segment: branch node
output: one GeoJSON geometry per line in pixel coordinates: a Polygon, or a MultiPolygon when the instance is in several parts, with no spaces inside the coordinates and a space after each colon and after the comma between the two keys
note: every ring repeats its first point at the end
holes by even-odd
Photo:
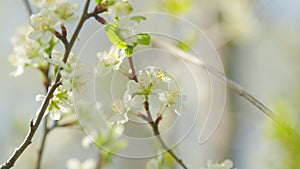
{"type": "Polygon", "coordinates": [[[63,25],[61,25],[61,33],[64,38],[68,37],[67,36],[67,30],[65,26],[63,25]]]}
{"type": "Polygon", "coordinates": [[[95,19],[100,23],[104,25],[105,23],[106,25],[106,20],[104,18],[97,15],[95,15],[95,19]]]}
{"type": "Polygon", "coordinates": [[[32,118],[30,121],[30,128],[33,128],[34,124],[34,120],[32,118]]]}

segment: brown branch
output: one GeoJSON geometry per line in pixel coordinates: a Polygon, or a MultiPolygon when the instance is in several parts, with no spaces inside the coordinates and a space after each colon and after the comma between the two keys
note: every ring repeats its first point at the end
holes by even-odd
{"type": "Polygon", "coordinates": [[[146,120],[149,119],[149,121],[147,121],[151,127],[153,131],[154,134],[160,143],[163,149],[167,151],[167,153],[169,153],[182,168],[187,169],[189,169],[188,168],[180,158],[173,152],[171,148],[169,148],[162,138],[161,138],[159,129],[158,125],[160,121],[161,117],[157,118],[157,120],[153,121],[149,107],[149,102],[147,101],[144,102],[144,107],[147,114],[146,118],[145,118],[146,120]]]}
{"type": "MultiPolygon", "coordinates": [[[[141,113],[138,114],[138,117],[140,117],[144,120],[148,122],[148,123],[151,127],[154,133],[154,134],[160,143],[163,149],[164,149],[175,159],[178,164],[182,166],[182,168],[187,169],[188,169],[187,167],[180,158],[178,158],[174,152],[168,147],[162,138],[161,139],[160,132],[158,126],[159,123],[162,118],[160,114],[154,122],[149,107],[149,103],[150,102],[146,101],[142,104],[144,104],[144,108],[146,112],[147,115],[145,115],[141,113]]],[[[133,57],[128,57],[128,58],[131,70],[131,76],[128,78],[131,80],[138,82],[138,78],[137,78],[134,66],[133,57]]]]}
{"type": "Polygon", "coordinates": [[[38,111],[38,115],[35,120],[31,119],[29,125],[29,130],[24,140],[20,145],[20,146],[16,148],[12,156],[5,162],[0,166],[0,169],[8,169],[14,166],[14,165],[16,161],[25,150],[32,142],[32,139],[35,134],[36,131],[40,124],[46,110],[48,106],[50,100],[56,88],[62,84],[60,82],[54,84],[47,93],[45,98],[43,101],[41,106],[38,111]]]}
{"type": "MultiPolygon", "coordinates": [[[[36,165],[36,169],[39,169],[41,164],[41,162],[43,155],[44,148],[47,136],[49,132],[48,128],[47,127],[49,115],[47,115],[44,119],[44,132],[42,137],[42,141],[39,149],[38,152],[37,160],[36,165]]],[[[48,90],[50,86],[51,80],[50,76],[49,75],[50,64],[48,64],[46,69],[41,70],[43,75],[44,80],[43,85],[44,83],[45,92],[47,93],[48,90]]]]}
{"type": "Polygon", "coordinates": [[[48,115],[45,117],[44,124],[44,132],[42,138],[41,144],[39,150],[38,149],[38,154],[37,159],[38,157],[36,164],[36,169],[39,169],[40,168],[43,155],[43,153],[47,137],[50,130],[48,128],[47,123],[48,125],[48,120],[49,116],[48,115]]]}
{"type": "MultiPolygon", "coordinates": [[[[32,139],[42,120],[45,112],[49,104],[49,102],[53,94],[57,87],[61,85],[60,78],[60,73],[59,73],[62,68],[60,68],[60,69],[54,83],[49,90],[46,95],[38,111],[38,114],[35,120],[30,120],[29,126],[29,130],[25,138],[21,144],[16,148],[14,152],[9,159],[0,166],[0,169],[8,169],[14,166],[15,162],[32,142],[32,139]]],[[[72,48],[74,44],[85,21],[89,18],[87,13],[90,2],[90,0],[86,0],[82,15],[73,35],[70,41],[66,46],[65,44],[65,51],[64,55],[63,62],[66,63],[72,48]]]]}
{"type": "Polygon", "coordinates": [[[130,80],[134,80],[134,81],[138,82],[138,81],[135,70],[134,66],[133,57],[131,56],[132,57],[128,57],[129,62],[131,70],[131,75],[130,80]]]}
{"type": "Polygon", "coordinates": [[[210,66],[206,64],[203,64],[200,59],[168,43],[152,39],[152,45],[159,48],[166,49],[169,51],[175,56],[182,59],[201,66],[214,75],[218,78],[225,81],[228,87],[234,91],[253,105],[263,112],[263,113],[276,122],[279,122],[279,119],[276,114],[260,101],[257,99],[245,89],[234,81],[228,78],[221,72],[213,67],[210,66]]]}
{"type": "Polygon", "coordinates": [[[104,167],[105,163],[105,162],[100,152],[99,155],[98,160],[96,165],[96,169],[102,169],[104,167]]]}

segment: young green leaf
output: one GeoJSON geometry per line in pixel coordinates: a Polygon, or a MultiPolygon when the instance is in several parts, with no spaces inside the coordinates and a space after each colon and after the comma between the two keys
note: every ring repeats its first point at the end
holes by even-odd
{"type": "Polygon", "coordinates": [[[133,20],[137,22],[138,23],[144,20],[146,20],[146,17],[144,16],[134,16],[132,17],[128,20],[133,20]]]}
{"type": "Polygon", "coordinates": [[[94,0],[97,1],[101,2],[101,4],[105,5],[107,7],[112,5],[116,2],[113,0],[101,0],[103,1],[99,0],[94,0]]]}
{"type": "Polygon", "coordinates": [[[127,48],[127,44],[122,40],[120,38],[116,33],[115,31],[117,26],[116,24],[108,24],[104,26],[104,30],[106,33],[109,39],[113,44],[114,45],[118,48],[122,49],[126,49],[127,48]]]}
{"type": "Polygon", "coordinates": [[[137,34],[137,43],[143,45],[149,45],[151,41],[151,39],[150,35],[143,33],[139,33],[141,34],[137,34]]]}
{"type": "Polygon", "coordinates": [[[125,53],[127,57],[130,57],[133,53],[134,46],[133,48],[133,46],[129,46],[125,49],[125,53]]]}
{"type": "Polygon", "coordinates": [[[101,0],[94,0],[95,4],[97,4],[101,3],[101,0]]]}

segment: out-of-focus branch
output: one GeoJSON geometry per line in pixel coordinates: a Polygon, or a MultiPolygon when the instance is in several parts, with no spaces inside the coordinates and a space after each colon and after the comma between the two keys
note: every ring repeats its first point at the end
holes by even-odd
{"type": "Polygon", "coordinates": [[[30,17],[33,13],[29,0],[23,0],[24,3],[28,14],[30,17]]]}
{"type": "Polygon", "coordinates": [[[272,111],[265,105],[251,94],[245,89],[237,83],[234,81],[226,77],[223,73],[211,66],[203,63],[200,60],[200,59],[195,56],[176,47],[171,44],[153,39],[151,44],[155,47],[168,50],[170,52],[175,56],[186,61],[199,65],[206,69],[209,72],[220,79],[225,81],[228,87],[234,91],[253,105],[263,112],[263,113],[276,122],[279,122],[279,119],[276,114],[272,111]]]}

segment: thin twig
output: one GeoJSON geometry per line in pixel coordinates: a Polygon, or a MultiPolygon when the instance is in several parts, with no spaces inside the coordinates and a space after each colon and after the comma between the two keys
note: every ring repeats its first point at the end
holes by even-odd
{"type": "MultiPolygon", "coordinates": [[[[180,158],[176,156],[176,155],[167,145],[161,137],[158,125],[161,119],[162,119],[160,115],[154,122],[150,111],[148,100],[143,103],[144,104],[144,108],[146,112],[146,115],[140,113],[137,115],[146,121],[147,121],[150,126],[151,126],[155,136],[156,136],[162,147],[164,149],[175,159],[177,163],[183,167],[185,169],[187,169],[187,167],[180,158]]],[[[134,66],[133,57],[131,57],[133,56],[129,57],[129,62],[131,70],[131,77],[128,79],[138,82],[138,78],[137,78],[134,66]]]]}
{"type": "MultiPolygon", "coordinates": [[[[154,134],[160,143],[163,149],[167,151],[167,153],[169,153],[182,168],[187,169],[189,169],[188,168],[180,158],[173,152],[171,148],[169,148],[162,138],[161,138],[159,129],[158,125],[160,121],[161,120],[157,120],[153,121],[149,107],[149,102],[147,101],[144,102],[144,107],[147,114],[146,118],[145,118],[151,127],[154,133],[154,134]]],[[[162,118],[157,118],[160,119],[162,118]]]]}
{"type": "Polygon", "coordinates": [[[28,14],[30,17],[33,13],[33,10],[32,9],[29,1],[27,0],[23,0],[24,3],[28,14]]]}
{"type": "Polygon", "coordinates": [[[226,77],[223,73],[212,67],[206,64],[202,63],[200,59],[172,45],[165,42],[160,41],[153,39],[152,41],[152,45],[159,48],[166,49],[170,52],[175,56],[182,59],[201,66],[214,75],[220,79],[225,81],[228,87],[237,93],[242,97],[248,101],[253,105],[263,112],[263,113],[276,122],[279,122],[279,119],[276,114],[260,101],[257,99],[241,86],[232,80],[226,77]]]}
{"type": "MultiPolygon", "coordinates": [[[[40,124],[46,110],[49,104],[49,102],[53,94],[57,87],[61,85],[60,76],[59,72],[56,78],[54,83],[49,90],[46,95],[38,111],[38,114],[35,120],[30,120],[29,126],[29,130],[24,140],[20,145],[20,146],[16,148],[14,152],[10,158],[0,166],[0,169],[8,169],[14,166],[15,162],[31,143],[34,135],[40,124]]],[[[66,63],[70,53],[75,41],[77,38],[82,27],[84,23],[89,17],[87,17],[88,13],[87,13],[90,2],[90,0],[86,0],[82,15],[73,35],[70,42],[65,47],[65,51],[63,61],[64,62],[66,63]]]]}
{"type": "Polygon", "coordinates": [[[16,148],[14,152],[10,158],[0,166],[0,169],[8,169],[14,166],[14,165],[16,161],[25,150],[32,142],[32,139],[35,134],[36,131],[40,124],[44,114],[48,106],[50,100],[56,88],[62,84],[60,82],[54,84],[47,93],[45,98],[42,103],[41,106],[38,111],[38,115],[35,120],[31,119],[29,123],[29,130],[24,140],[20,145],[20,146],[16,148]]]}
{"type": "Polygon", "coordinates": [[[96,166],[96,168],[94,169],[102,169],[104,167],[105,163],[105,161],[104,161],[102,156],[100,152],[99,154],[98,157],[99,155],[98,160],[96,166]]]}
{"type": "MultiPolygon", "coordinates": [[[[47,127],[49,115],[45,115],[47,116],[44,119],[44,129],[41,144],[39,149],[38,152],[36,165],[36,169],[39,169],[40,167],[43,155],[43,153],[47,136],[49,132],[48,127],[47,127]]],[[[43,70],[41,70],[43,75],[44,80],[43,84],[44,84],[45,93],[46,91],[46,94],[50,86],[51,80],[50,76],[49,75],[50,64],[48,64],[47,68],[43,70]]]]}
{"type": "Polygon", "coordinates": [[[44,132],[42,138],[41,144],[39,149],[38,152],[37,160],[36,165],[36,169],[40,169],[42,159],[45,145],[48,134],[50,130],[48,128],[47,123],[48,125],[48,120],[49,116],[48,115],[45,117],[44,124],[44,132]]]}
{"type": "Polygon", "coordinates": [[[134,80],[134,81],[138,82],[138,81],[135,70],[134,66],[133,57],[131,56],[132,57],[128,57],[129,62],[131,70],[131,75],[130,80],[134,80]]]}

